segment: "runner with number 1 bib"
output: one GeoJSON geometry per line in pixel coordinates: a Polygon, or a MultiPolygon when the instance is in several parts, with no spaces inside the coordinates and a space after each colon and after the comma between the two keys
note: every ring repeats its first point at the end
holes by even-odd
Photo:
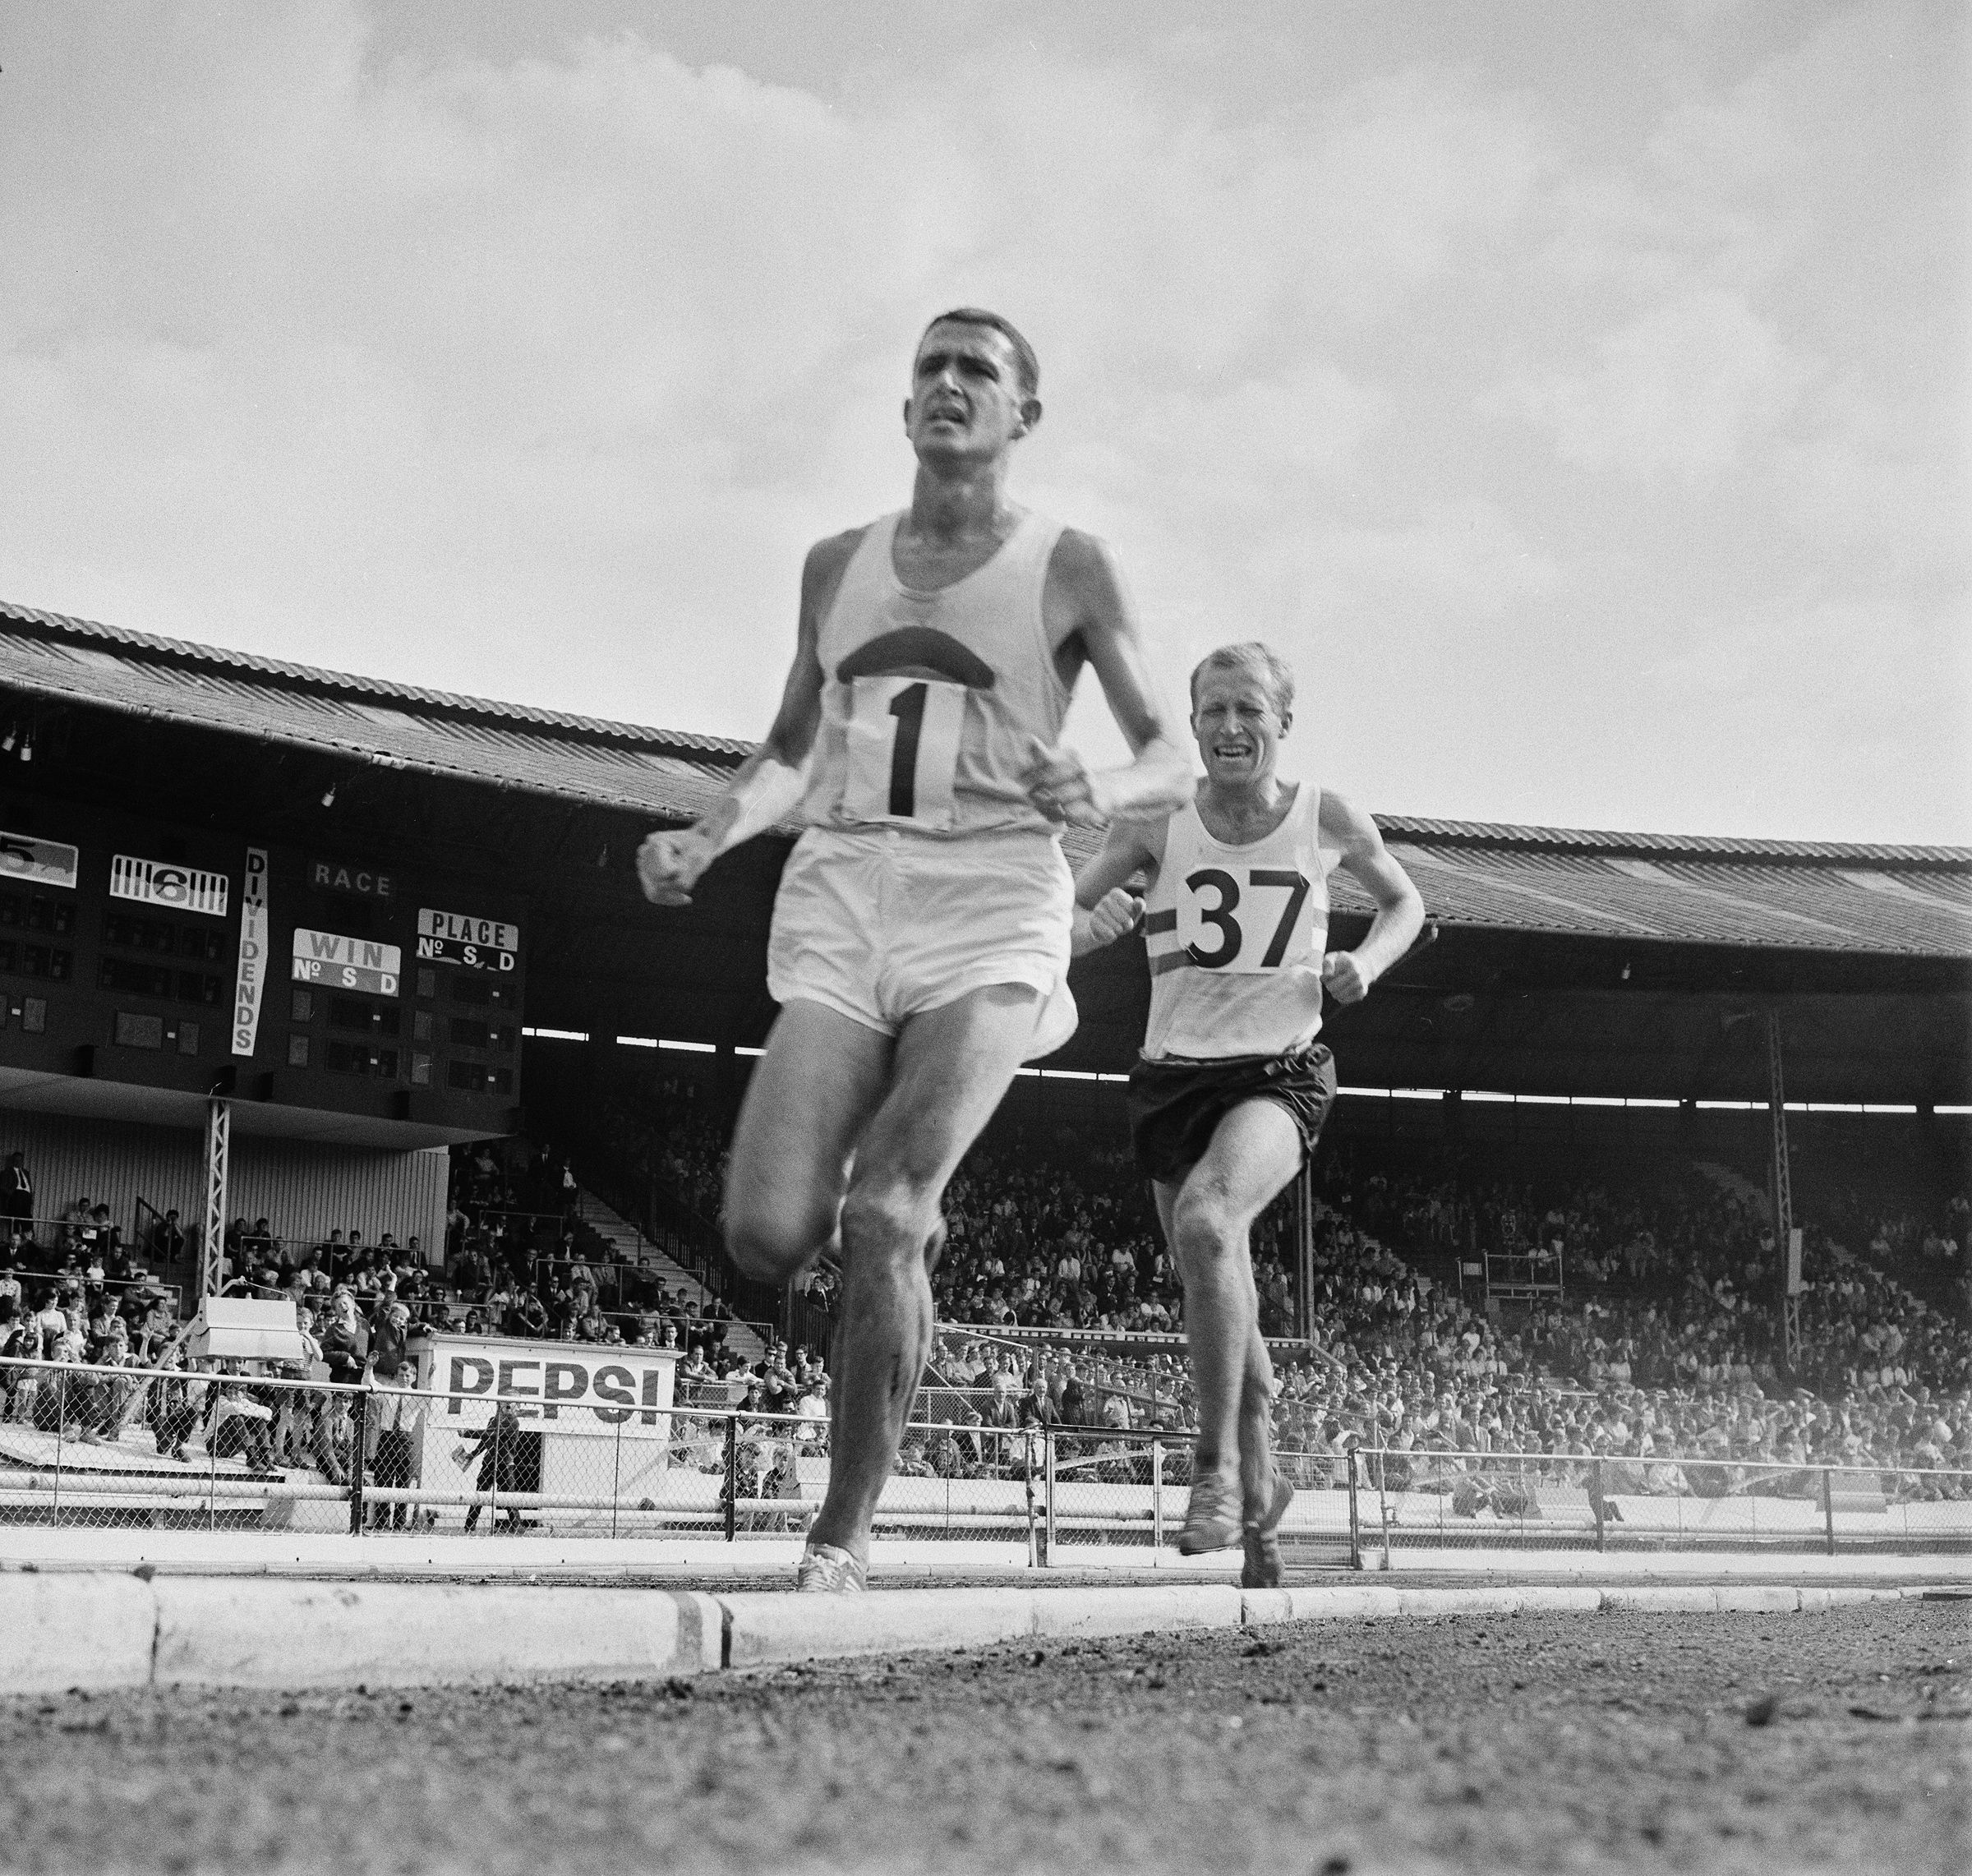
{"type": "Polygon", "coordinates": [[[1424,921],[1421,898],[1365,811],[1310,782],[1282,782],[1277,773],[1278,746],[1292,724],[1293,674],[1266,646],[1245,643],[1211,652],[1192,673],[1192,727],[1207,774],[1191,804],[1158,819],[1119,820],[1077,882],[1076,951],[1114,941],[1142,917],[1152,979],[1150,1024],[1129,1094],[1133,1144],[1180,1270],[1200,1427],[1180,1552],[1193,1556],[1243,1543],[1246,1586],[1271,1587],[1282,1577],[1278,1530],[1293,1495],[1271,1460],[1272,1368],[1260,1327],[1249,1240],[1251,1224],[1311,1155],[1336,1090],[1331,1053],[1318,1040],[1325,989],[1342,1004],[1362,1000],[1373,980],[1407,952],[1424,921]],[[1329,872],[1338,864],[1367,888],[1378,909],[1368,933],[1352,951],[1326,952],[1329,872]],[[1140,876],[1150,882],[1140,907],[1129,885],[1140,876]]]}
{"type": "Polygon", "coordinates": [[[928,1271],[943,1242],[940,1201],[954,1168],[999,1103],[1021,1062],[1057,1049],[1076,1021],[1067,987],[1074,885],[1058,842],[1063,824],[1099,827],[1116,814],[1166,814],[1190,799],[1193,777],[1152,687],[1136,621],[1105,548],[1007,500],[1012,445],[1039,422],[1038,367],[1028,341],[998,315],[963,308],[934,319],[919,340],[903,416],[918,465],[910,508],[816,545],[804,570],[796,653],[772,729],[713,809],[693,829],[652,834],[638,859],[645,894],[659,904],[683,904],[715,857],[795,809],[806,829],[783,869],[769,938],[768,989],[781,1009],[748,1090],[730,1159],[724,1225],[734,1261],[751,1277],[782,1284],[837,1241],[845,1273],[828,1487],[796,1576],[803,1591],[863,1589],[872,1518],[924,1370],[933,1321],[928,1271]],[[1094,773],[1057,740],[1074,685],[1090,666],[1136,759],[1094,773]]]}

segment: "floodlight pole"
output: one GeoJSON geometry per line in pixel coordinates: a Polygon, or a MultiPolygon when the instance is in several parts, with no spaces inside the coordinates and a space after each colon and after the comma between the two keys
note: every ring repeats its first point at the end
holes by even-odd
{"type": "Polygon", "coordinates": [[[230,1103],[215,1095],[208,1101],[205,1142],[204,1223],[200,1247],[200,1298],[216,1296],[220,1288],[228,1198],[230,1125],[230,1103]]]}
{"type": "Polygon", "coordinates": [[[1791,1200],[1790,1166],[1786,1131],[1781,1027],[1777,1011],[1769,1010],[1767,1016],[1772,1154],[1772,1191],[1774,1242],[1782,1272],[1782,1307],[1785,1359],[1790,1374],[1798,1371],[1801,1345],[1799,1293],[1800,1284],[1799,1247],[1795,1232],[1791,1200]]]}

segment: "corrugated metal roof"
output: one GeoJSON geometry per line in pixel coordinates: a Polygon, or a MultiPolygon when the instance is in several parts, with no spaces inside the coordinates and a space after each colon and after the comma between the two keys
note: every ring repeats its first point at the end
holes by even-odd
{"type": "Polygon", "coordinates": [[[1570,829],[1518,824],[1476,823],[1378,814],[1377,820],[1388,835],[1435,844],[1549,849],[1560,851],[1685,855],[1702,858],[1863,864],[1878,862],[1920,867],[1936,864],[1962,868],[1972,863],[1972,850],[1957,847],[1785,841],[1763,838],[1570,829]]]}
{"type": "MultiPolygon", "coordinates": [[[[419,689],[137,634],[0,602],[0,685],[16,692],[485,785],[623,809],[661,822],[689,820],[704,811],[749,744],[419,689]]],[[[1431,914],[1449,925],[1650,941],[1965,958],[1972,956],[1972,850],[1639,834],[1378,816],[1394,850],[1414,875],[1431,914]]],[[[1331,885],[1337,910],[1366,914],[1372,906],[1358,887],[1338,874],[1331,885]]],[[[1071,832],[1071,858],[1093,851],[1093,838],[1071,832]]]]}
{"type": "Polygon", "coordinates": [[[138,660],[161,671],[176,673],[196,687],[230,677],[247,681],[229,687],[250,694],[279,693],[389,709],[412,705],[421,719],[462,717],[541,729],[568,736],[610,740],[697,751],[737,761],[749,752],[750,745],[733,740],[670,731],[402,684],[150,634],[127,631],[68,615],[0,601],[0,632],[39,638],[53,656],[104,671],[138,660]]]}

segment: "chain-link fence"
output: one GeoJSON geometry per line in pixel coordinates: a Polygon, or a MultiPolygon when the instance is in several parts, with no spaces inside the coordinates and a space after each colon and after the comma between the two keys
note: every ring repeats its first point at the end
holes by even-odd
{"type": "MultiPolygon", "coordinates": [[[[0,1522],[19,1524],[571,1537],[677,1537],[717,1542],[805,1532],[828,1488],[831,1429],[818,1415],[751,1413],[735,1408],[723,1386],[634,1394],[601,1369],[580,1402],[558,1396],[553,1363],[537,1391],[435,1392],[376,1385],[365,1388],[232,1371],[237,1362],[152,1368],[0,1359],[0,1522]]],[[[1381,1563],[1399,1551],[1568,1548],[1631,1553],[1714,1549],[1836,1551],[1972,1550],[1972,1472],[1565,1454],[1441,1453],[1362,1449],[1276,1454],[1295,1493],[1280,1529],[1289,1563],[1381,1563]]],[[[1193,1468],[1188,1436],[1083,1426],[1002,1426],[967,1412],[912,1422],[875,1515],[878,1537],[993,1542],[1044,1563],[1166,1561],[1182,1526],[1193,1468]]]]}
{"type": "Polygon", "coordinates": [[[102,1367],[13,1358],[0,1360],[0,1519],[10,1523],[260,1529],[353,1530],[360,1518],[366,1397],[362,1389],[188,1367],[102,1367]]]}
{"type": "Polygon", "coordinates": [[[1792,1464],[1777,1461],[1508,1453],[1454,1454],[1361,1448],[1342,1463],[1353,1476],[1357,1508],[1353,1542],[1360,1553],[1408,1549],[1573,1549],[1630,1552],[1713,1550],[1960,1551],[1972,1550],[1972,1473],[1916,1468],[1792,1464]]]}

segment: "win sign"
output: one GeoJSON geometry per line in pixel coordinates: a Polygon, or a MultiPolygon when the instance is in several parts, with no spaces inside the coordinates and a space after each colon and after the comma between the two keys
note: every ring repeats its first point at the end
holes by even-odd
{"type": "Polygon", "coordinates": [[[401,950],[397,946],[297,927],[293,934],[292,974],[293,982],[391,997],[400,994],[401,950]]]}

